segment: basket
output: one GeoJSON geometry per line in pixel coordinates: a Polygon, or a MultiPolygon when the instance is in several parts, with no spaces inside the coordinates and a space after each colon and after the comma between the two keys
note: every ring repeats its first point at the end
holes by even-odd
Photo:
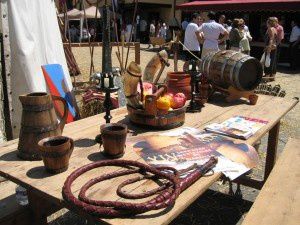
{"type": "Polygon", "coordinates": [[[157,129],[162,129],[162,130],[175,128],[180,126],[184,124],[185,118],[186,107],[181,108],[168,111],[158,109],[156,105],[156,101],[167,92],[167,87],[164,85],[159,87],[155,94],[145,96],[145,105],[144,109],[138,109],[128,105],[127,106],[128,115],[131,122],[137,125],[144,126],[157,129]]]}

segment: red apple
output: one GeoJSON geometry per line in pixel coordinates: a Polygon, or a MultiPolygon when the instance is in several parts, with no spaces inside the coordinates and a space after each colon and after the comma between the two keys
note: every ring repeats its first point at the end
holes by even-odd
{"type": "Polygon", "coordinates": [[[167,93],[163,96],[166,97],[167,97],[171,102],[174,97],[173,93],[167,93]]]}
{"type": "Polygon", "coordinates": [[[184,93],[178,93],[173,97],[178,97],[186,99],[185,100],[186,102],[187,99],[184,93]]]}
{"type": "MultiPolygon", "coordinates": [[[[173,109],[177,109],[183,107],[185,105],[186,99],[185,95],[184,94],[182,95],[178,95],[176,94],[173,98],[171,102],[171,106],[173,109]]],[[[183,93],[178,93],[181,94],[183,93]]]]}

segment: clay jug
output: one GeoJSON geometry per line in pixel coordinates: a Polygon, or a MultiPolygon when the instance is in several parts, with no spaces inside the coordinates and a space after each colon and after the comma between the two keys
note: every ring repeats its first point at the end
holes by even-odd
{"type": "Polygon", "coordinates": [[[191,99],[191,83],[190,85],[191,78],[189,74],[185,72],[168,72],[167,75],[167,82],[168,92],[175,94],[180,92],[185,94],[188,100],[191,99]]]}
{"type": "Polygon", "coordinates": [[[68,113],[68,109],[66,101],[62,97],[52,96],[44,92],[35,92],[28,94],[19,96],[23,109],[22,113],[21,126],[19,138],[18,151],[18,156],[23,159],[28,160],[42,160],[39,153],[38,142],[42,139],[48,137],[61,135],[67,118],[68,113]],[[53,104],[52,99],[57,100],[62,102],[64,107],[64,111],[63,116],[59,123],[53,104]]]}

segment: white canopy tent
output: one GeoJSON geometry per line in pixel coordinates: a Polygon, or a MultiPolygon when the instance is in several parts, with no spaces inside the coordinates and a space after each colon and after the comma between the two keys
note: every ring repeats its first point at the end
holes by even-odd
{"type": "MultiPolygon", "coordinates": [[[[94,6],[90,6],[90,7],[80,11],[79,10],[75,8],[67,12],[67,19],[70,20],[80,20],[80,42],[82,38],[82,34],[84,19],[99,19],[102,17],[102,13],[101,10],[97,9],[98,8],[94,6]],[[97,17],[96,15],[97,12],[97,17]]],[[[62,13],[58,15],[62,18],[65,16],[65,13],[62,13]]],[[[121,18],[121,15],[117,13],[116,14],[116,18],[121,18]]],[[[111,16],[113,17],[113,12],[111,12],[111,16]]],[[[70,21],[65,21],[67,25],[67,23],[70,21]]]]}
{"type": "Polygon", "coordinates": [[[8,14],[9,36],[11,52],[11,75],[10,84],[12,92],[12,118],[13,136],[18,138],[21,121],[22,107],[18,98],[18,96],[25,93],[47,91],[45,80],[42,72],[41,65],[50,64],[61,64],[64,72],[66,84],[69,91],[73,88],[66,61],[60,32],[57,20],[55,5],[55,1],[25,0],[21,1],[8,1],[8,14]]]}

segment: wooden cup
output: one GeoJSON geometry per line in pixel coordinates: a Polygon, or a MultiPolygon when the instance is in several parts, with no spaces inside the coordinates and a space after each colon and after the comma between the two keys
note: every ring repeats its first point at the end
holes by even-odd
{"type": "Polygon", "coordinates": [[[63,136],[55,136],[53,137],[45,138],[39,141],[38,144],[40,152],[40,154],[43,160],[45,167],[48,172],[56,174],[59,173],[66,171],[68,169],[69,161],[69,160],[74,148],[74,142],[71,138],[63,136]]]}
{"type": "Polygon", "coordinates": [[[125,145],[127,133],[127,126],[123,124],[117,123],[107,123],[109,124],[105,124],[100,127],[101,133],[102,142],[104,150],[103,153],[107,156],[111,158],[118,158],[123,156],[124,155],[125,145]]]}

